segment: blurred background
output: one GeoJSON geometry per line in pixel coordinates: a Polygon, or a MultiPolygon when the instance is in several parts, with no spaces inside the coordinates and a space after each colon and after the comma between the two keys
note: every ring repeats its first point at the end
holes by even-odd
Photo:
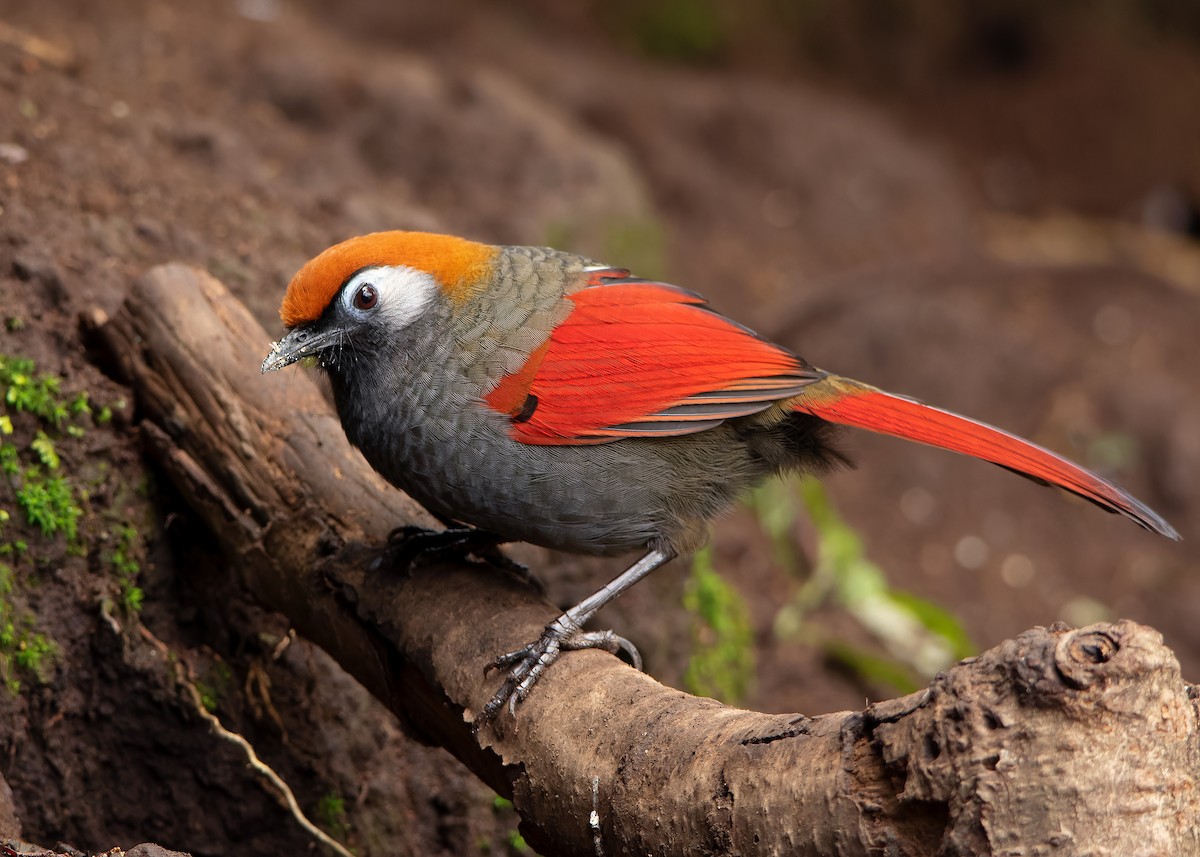
{"type": "MultiPolygon", "coordinates": [[[[1200,671],[1200,5],[1160,0],[978,0],[969,4],[918,0],[656,0],[401,3],[233,0],[193,3],[0,0],[0,382],[6,385],[0,498],[0,830],[96,850],[150,839],[195,853],[287,853],[309,842],[231,749],[215,742],[140,627],[162,641],[209,709],[246,736],[295,789],[306,813],[361,854],[523,853],[515,815],[444,753],[417,746],[327,658],[236,592],[202,527],[140,456],[136,402],[92,364],[75,319],[94,306],[111,313],[147,266],[176,259],[202,266],[233,288],[274,335],[277,303],[290,276],[310,255],[352,234],[386,228],[440,229],[491,242],[556,245],[701,291],[722,310],[821,366],[991,422],[1066,454],[1120,482],[1170,520],[1185,538],[1175,545],[1075,499],[975,461],[860,433],[843,444],[858,466],[824,481],[771,484],[717,526],[711,551],[660,571],[600,617],[637,642],[660,681],[752,708],[815,714],[921,688],[937,670],[1037,624],[1131,618],[1161,630],[1190,679],[1200,671]]],[[[615,573],[618,564],[559,556],[516,548],[547,581],[553,600],[570,604],[615,573]]],[[[247,344],[247,361],[261,361],[267,342],[247,344]]]]}

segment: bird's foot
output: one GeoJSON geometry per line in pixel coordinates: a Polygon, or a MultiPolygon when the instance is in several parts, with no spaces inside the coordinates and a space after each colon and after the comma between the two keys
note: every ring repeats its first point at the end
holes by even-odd
{"type": "Polygon", "coordinates": [[[624,653],[635,669],[642,670],[642,658],[632,642],[610,631],[584,632],[569,614],[564,614],[547,626],[539,639],[521,648],[499,656],[487,666],[486,671],[509,669],[502,686],[476,717],[472,729],[476,734],[487,725],[507,706],[510,716],[514,716],[517,704],[525,700],[545,670],[558,659],[562,652],[592,648],[597,648],[617,655],[624,653]]]}
{"type": "Polygon", "coordinates": [[[422,556],[463,556],[472,555],[536,590],[540,594],[544,594],[544,585],[529,572],[528,568],[505,555],[499,547],[507,540],[490,532],[473,527],[451,526],[441,531],[430,530],[416,526],[409,525],[396,528],[389,534],[386,555],[387,560],[396,568],[408,569],[422,556]]]}
{"type": "Polygon", "coordinates": [[[378,561],[381,564],[386,563],[396,570],[408,571],[418,559],[428,555],[465,554],[471,551],[465,546],[469,532],[467,528],[453,527],[440,531],[432,530],[413,525],[407,525],[396,528],[389,533],[386,545],[378,561]]]}

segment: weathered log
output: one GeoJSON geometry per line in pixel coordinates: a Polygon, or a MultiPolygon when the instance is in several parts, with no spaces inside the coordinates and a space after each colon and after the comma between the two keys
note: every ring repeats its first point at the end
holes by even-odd
{"type": "Polygon", "coordinates": [[[746,712],[667,688],[603,652],[571,652],[548,672],[528,701],[475,738],[469,722],[500,682],[484,668],[495,655],[533,638],[557,611],[523,586],[483,563],[428,561],[403,574],[376,560],[390,529],[427,520],[415,504],[383,483],[348,445],[334,415],[313,381],[302,372],[258,374],[269,337],[225,287],[200,271],[174,264],[154,269],[137,283],[122,310],[98,332],[135,395],[150,453],[209,527],[235,570],[255,597],[282,613],[392,709],[415,738],[445,747],[498,792],[511,796],[523,819],[522,831],[534,847],[546,854],[629,854],[964,855],[990,854],[1191,855],[1200,853],[1200,820],[1195,777],[1200,756],[1194,695],[1156,631],[1131,623],[1034,629],[940,675],[926,691],[854,711],[810,717],[746,712]]]}

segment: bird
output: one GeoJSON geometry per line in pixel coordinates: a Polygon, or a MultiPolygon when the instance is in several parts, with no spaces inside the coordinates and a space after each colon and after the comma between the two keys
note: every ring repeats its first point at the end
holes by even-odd
{"type": "Polygon", "coordinates": [[[568,252],[543,247],[495,245],[427,232],[396,230],[356,236],[330,247],[303,265],[288,284],[279,313],[286,331],[260,367],[264,373],[304,360],[326,373],[344,434],[383,478],[421,503],[456,536],[471,533],[581,554],[640,557],[610,582],[548,624],[538,639],[497,657],[491,666],[508,673],[475,722],[484,725],[507,705],[511,714],[562,652],[585,648],[624,650],[640,665],[633,645],[609,631],[582,630],[596,612],[660,566],[705,545],[712,520],[767,478],[790,472],[820,475],[846,462],[835,435],[845,425],[973,456],[1072,493],[1170,539],[1180,538],[1168,522],[1120,487],[1055,453],[993,426],[820,369],[719,312],[697,293],[568,252]]]}

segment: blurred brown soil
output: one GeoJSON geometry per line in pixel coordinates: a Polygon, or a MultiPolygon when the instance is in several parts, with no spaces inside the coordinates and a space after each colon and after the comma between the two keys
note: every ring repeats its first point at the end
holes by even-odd
{"type": "MultiPolygon", "coordinates": [[[[996,423],[1109,472],[1174,523],[1186,541],[1171,545],[1097,510],[975,462],[857,434],[845,442],[860,467],[829,479],[834,500],[895,584],[951,609],[985,648],[1028,627],[1103,609],[1159,628],[1192,678],[1200,671],[1200,439],[1200,252],[1188,235],[1200,189],[1195,103],[1200,57],[1191,44],[1128,35],[1113,23],[1077,30],[1053,22],[1033,27],[1017,65],[979,63],[966,30],[951,29],[883,71],[859,62],[875,33],[840,66],[816,69],[734,49],[715,67],[647,60],[593,21],[525,2],[502,14],[486,3],[282,5],[268,0],[196,3],[2,0],[0,21],[70,52],[67,65],[0,42],[0,182],[0,317],[25,323],[0,335],[3,353],[27,356],[97,402],[119,403],[124,392],[92,364],[76,316],[94,306],[112,312],[136,275],[158,262],[180,260],[204,267],[230,286],[269,327],[288,276],[310,255],[347,235],[389,227],[445,229],[496,242],[557,243],[699,289],[721,308],[823,366],[996,423]]],[[[48,674],[15,696],[0,692],[0,768],[26,839],[97,849],[149,840],[196,853],[298,853],[309,842],[231,748],[212,737],[177,688],[158,650],[133,631],[118,635],[99,613],[114,586],[103,561],[118,523],[134,522],[148,539],[143,623],[213,688],[222,721],[246,735],[316,817],[342,800],[349,825],[337,831],[363,854],[502,852],[517,820],[445,753],[409,742],[386,713],[322,654],[245,600],[226,579],[212,541],[140,456],[134,401],[107,427],[58,442],[65,470],[92,473],[84,557],[12,520],[3,538],[27,538],[32,556],[19,570],[23,598],[60,652],[48,674]]],[[[752,707],[818,713],[889,693],[831,667],[816,649],[773,637],[773,617],[800,584],[771,565],[765,538],[747,511],[717,526],[717,565],[748,600],[760,654],[752,707]]],[[[680,605],[682,562],[633,591],[604,618],[640,643],[655,676],[678,685],[688,656],[688,620],[680,605]]],[[[546,573],[553,599],[575,600],[614,567],[517,549],[546,573]]],[[[872,644],[835,606],[817,617],[865,647],[872,644]]],[[[246,360],[260,361],[268,343],[246,343],[246,360]]],[[[795,537],[811,548],[812,533],[798,520],[795,537]]]]}

